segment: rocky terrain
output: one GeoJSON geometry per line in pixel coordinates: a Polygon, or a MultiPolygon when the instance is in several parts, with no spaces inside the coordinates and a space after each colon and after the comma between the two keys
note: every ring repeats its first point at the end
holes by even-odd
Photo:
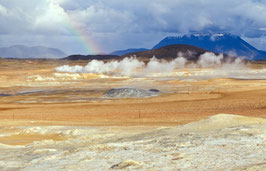
{"type": "Polygon", "coordinates": [[[0,134],[0,170],[159,170],[224,170],[258,170],[263,171],[266,167],[266,120],[264,119],[239,116],[235,115],[219,114],[200,121],[191,123],[183,126],[167,127],[144,127],[140,126],[126,127],[72,127],[68,126],[16,127],[2,127],[0,134]],[[24,139],[19,140],[23,135],[24,139]]]}
{"type": "MultiPolygon", "coordinates": [[[[219,67],[208,67],[175,68],[164,73],[151,72],[146,75],[119,75],[115,67],[111,72],[102,73],[57,71],[56,68],[65,65],[84,68],[88,65],[88,61],[52,60],[16,60],[0,59],[0,82],[5,83],[0,85],[0,170],[125,170],[251,170],[263,170],[265,166],[265,132],[266,94],[265,63],[235,64],[224,64],[219,67]],[[111,98],[103,98],[106,94],[111,98]]],[[[169,64],[153,61],[157,69],[169,64]]]]}
{"type": "Polygon", "coordinates": [[[114,99],[129,98],[138,98],[151,97],[156,96],[160,94],[159,90],[155,89],[146,90],[135,88],[118,88],[116,89],[112,89],[106,92],[103,97],[106,98],[114,99]]]}

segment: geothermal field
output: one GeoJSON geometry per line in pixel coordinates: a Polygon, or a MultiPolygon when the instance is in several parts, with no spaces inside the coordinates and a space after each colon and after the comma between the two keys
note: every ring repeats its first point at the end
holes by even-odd
{"type": "Polygon", "coordinates": [[[159,170],[260,170],[265,170],[266,164],[266,62],[248,62],[239,58],[228,61],[220,54],[204,53],[197,62],[188,61],[180,55],[177,59],[161,60],[154,58],[142,60],[135,57],[130,57],[119,60],[100,61],[96,60],[89,61],[51,60],[22,60],[0,59],[0,170],[159,170]]]}

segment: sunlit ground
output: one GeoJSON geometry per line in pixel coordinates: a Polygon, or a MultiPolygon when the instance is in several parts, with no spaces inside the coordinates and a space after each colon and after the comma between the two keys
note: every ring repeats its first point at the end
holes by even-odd
{"type": "Polygon", "coordinates": [[[0,60],[0,67],[0,170],[73,169],[89,170],[124,169],[135,169],[146,170],[159,168],[193,170],[208,168],[233,169],[255,168],[259,169],[264,167],[266,153],[265,148],[265,120],[258,118],[266,118],[266,64],[246,64],[239,67],[226,66],[201,68],[191,66],[183,68],[176,68],[167,72],[155,70],[145,73],[142,67],[127,75],[121,74],[118,70],[108,73],[64,72],[56,71],[56,68],[64,65],[75,66],[86,66],[89,61],[30,61],[0,60]],[[155,97],[123,99],[114,99],[102,98],[109,89],[122,87],[139,88],[144,90],[155,89],[160,90],[160,95],[155,97]],[[196,122],[189,126],[179,127],[190,122],[196,122]],[[238,117],[234,115],[243,115],[253,118],[238,117]],[[234,114],[230,115],[216,115],[221,113],[234,114]],[[198,121],[210,117],[208,120],[198,121]]]}

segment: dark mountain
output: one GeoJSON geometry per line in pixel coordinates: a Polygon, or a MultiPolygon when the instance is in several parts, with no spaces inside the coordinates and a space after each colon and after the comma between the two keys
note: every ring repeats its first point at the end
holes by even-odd
{"type": "Polygon", "coordinates": [[[58,49],[53,48],[49,48],[41,46],[28,47],[23,45],[15,45],[15,46],[0,48],[0,55],[1,57],[10,58],[60,58],[66,56],[66,54],[60,50],[58,49]]]}
{"type": "Polygon", "coordinates": [[[170,45],[166,46],[156,49],[140,52],[135,52],[124,55],[123,57],[129,56],[133,56],[145,58],[151,58],[155,56],[156,58],[161,59],[172,59],[178,57],[178,53],[182,53],[182,56],[187,58],[189,60],[197,60],[199,56],[205,53],[206,52],[211,52],[204,49],[189,45],[184,45],[180,44],[178,45],[170,45]]]}
{"type": "Polygon", "coordinates": [[[176,44],[185,44],[194,46],[218,53],[231,54],[233,54],[239,56],[243,56],[249,59],[257,60],[266,59],[266,52],[262,51],[259,50],[249,44],[238,36],[236,36],[229,34],[193,34],[189,35],[186,35],[178,37],[167,37],[161,41],[155,46],[154,45],[153,49],[157,49],[164,46],[176,44]]]}
{"type": "Polygon", "coordinates": [[[120,56],[114,55],[72,55],[65,58],[61,58],[64,60],[95,60],[93,59],[100,60],[105,60],[116,59],[120,58],[120,56]]]}
{"type": "Polygon", "coordinates": [[[146,51],[150,49],[140,48],[138,49],[129,49],[123,50],[115,51],[109,54],[111,55],[115,55],[122,56],[126,54],[135,52],[146,51]]]}

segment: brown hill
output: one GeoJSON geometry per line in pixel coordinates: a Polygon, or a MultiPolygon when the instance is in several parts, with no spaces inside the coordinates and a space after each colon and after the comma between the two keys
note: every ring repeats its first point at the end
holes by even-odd
{"type": "Polygon", "coordinates": [[[172,59],[178,57],[178,54],[182,53],[182,56],[187,58],[189,60],[197,60],[199,56],[205,53],[206,52],[211,52],[204,49],[189,45],[186,45],[181,44],[177,45],[170,45],[162,47],[157,49],[139,52],[135,52],[127,54],[121,57],[128,57],[133,56],[145,58],[151,58],[155,56],[156,58],[161,59],[172,59]]]}
{"type": "Polygon", "coordinates": [[[108,60],[119,59],[120,57],[121,56],[113,55],[71,55],[69,56],[61,59],[66,60],[95,60],[93,59],[98,60],[108,60]]]}
{"type": "MultiPolygon", "coordinates": [[[[149,61],[150,58],[155,57],[159,59],[171,60],[178,57],[180,55],[190,61],[197,61],[200,56],[201,55],[207,52],[212,52],[207,50],[195,46],[180,44],[176,44],[178,45],[170,45],[166,46],[156,49],[138,52],[129,53],[125,55],[121,56],[113,55],[72,55],[62,59],[71,60],[91,60],[95,59],[100,60],[121,60],[126,57],[130,57],[134,56],[143,61],[149,61]]],[[[224,60],[229,61],[227,60],[232,61],[236,58],[234,57],[229,57],[228,55],[224,55],[224,60]]],[[[214,54],[218,55],[218,54],[213,52],[214,54]]]]}

